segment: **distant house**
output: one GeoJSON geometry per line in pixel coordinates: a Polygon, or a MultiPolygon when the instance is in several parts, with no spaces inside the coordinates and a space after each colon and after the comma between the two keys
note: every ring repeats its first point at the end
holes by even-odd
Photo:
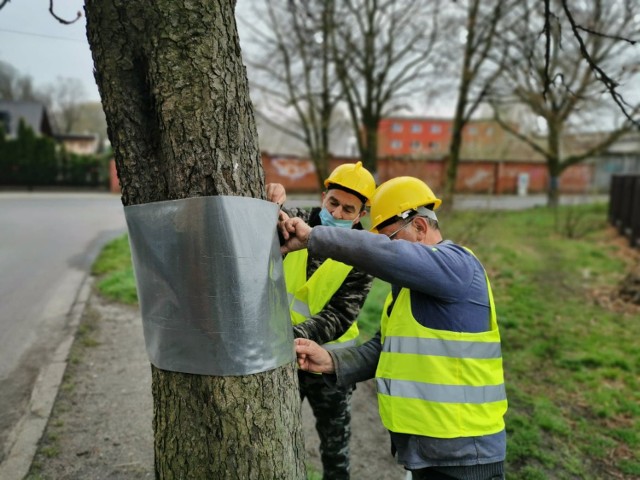
{"type": "Polygon", "coordinates": [[[45,106],[39,102],[31,101],[20,101],[0,100],[0,123],[7,137],[12,138],[17,136],[19,124],[21,119],[38,135],[53,137],[52,123],[45,106]]]}
{"type": "MultiPolygon", "coordinates": [[[[507,132],[494,119],[478,119],[469,121],[462,132],[463,138],[456,183],[456,191],[471,193],[515,193],[523,180],[530,192],[545,192],[550,181],[545,158],[533,148],[507,132]]],[[[380,180],[400,175],[413,175],[424,179],[434,188],[439,189],[444,185],[446,161],[452,134],[452,119],[433,117],[387,117],[380,122],[378,134],[378,173],[380,180]]],[[[593,190],[607,191],[612,172],[640,172],[640,136],[636,133],[628,133],[603,152],[586,161],[571,166],[561,174],[559,187],[562,193],[581,193],[593,190]]],[[[565,155],[577,154],[588,150],[608,136],[607,132],[564,135],[562,139],[562,150],[565,155]]],[[[545,138],[541,136],[535,140],[544,147],[545,138]]]]}
{"type": "Polygon", "coordinates": [[[388,117],[381,119],[378,130],[378,154],[379,158],[390,157],[408,157],[432,158],[441,157],[447,153],[451,137],[451,119],[442,118],[398,117],[388,117]]]}
{"type": "Polygon", "coordinates": [[[94,154],[98,152],[100,145],[100,139],[98,134],[76,134],[72,133],[70,134],[56,134],[55,139],[62,144],[67,152],[84,155],[94,154]]]}
{"type": "MultiPolygon", "coordinates": [[[[449,118],[433,117],[388,117],[381,120],[378,131],[378,157],[383,158],[387,157],[426,160],[439,160],[448,155],[453,131],[453,120],[449,118]]],[[[489,119],[469,120],[462,132],[463,140],[460,155],[462,161],[490,160],[495,161],[545,161],[541,156],[508,133],[494,120],[489,119]]]]}
{"type": "Polygon", "coordinates": [[[598,154],[595,158],[590,161],[596,166],[595,175],[594,188],[599,191],[608,191],[610,187],[612,175],[640,174],[640,132],[636,131],[632,131],[627,133],[620,138],[606,150],[598,154]]]}

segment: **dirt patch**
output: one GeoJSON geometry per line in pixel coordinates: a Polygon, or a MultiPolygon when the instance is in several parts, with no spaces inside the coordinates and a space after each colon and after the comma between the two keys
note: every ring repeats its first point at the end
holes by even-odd
{"type": "Polygon", "coordinates": [[[640,262],[627,274],[621,283],[619,290],[620,299],[627,303],[629,303],[640,306],[640,262]]]}
{"type": "MultiPolygon", "coordinates": [[[[90,479],[128,480],[133,479],[154,478],[151,381],[150,366],[145,352],[141,320],[137,309],[108,302],[93,294],[82,318],[76,339],[70,353],[68,366],[50,418],[27,480],[90,479]]],[[[404,470],[391,458],[389,436],[379,420],[374,386],[370,381],[359,385],[353,395],[352,444],[352,476],[353,480],[368,479],[388,480],[404,478],[404,470]]],[[[317,436],[312,414],[306,401],[303,405],[303,418],[308,464],[320,471],[317,436]]]]}
{"type": "Polygon", "coordinates": [[[601,306],[617,313],[640,314],[640,249],[630,247],[628,238],[619,235],[615,229],[611,227],[608,232],[610,236],[608,243],[610,244],[613,255],[624,262],[626,274],[619,283],[608,288],[602,288],[591,292],[591,295],[596,303],[601,306]]]}

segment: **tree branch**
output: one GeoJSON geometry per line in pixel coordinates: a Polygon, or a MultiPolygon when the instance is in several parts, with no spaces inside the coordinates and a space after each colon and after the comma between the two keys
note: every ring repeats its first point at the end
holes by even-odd
{"type": "Polygon", "coordinates": [[[520,132],[512,127],[499,116],[498,110],[494,105],[494,118],[499,125],[506,131],[528,145],[534,150],[541,154],[545,159],[549,159],[549,153],[532,139],[527,135],[525,135],[520,132]]]}
{"type": "MultiPolygon", "coordinates": [[[[586,61],[591,69],[605,86],[614,101],[627,119],[640,128],[640,121],[633,119],[631,115],[625,107],[629,105],[616,90],[619,85],[619,83],[609,77],[606,73],[592,58],[587,50],[579,30],[585,31],[589,33],[596,34],[596,33],[588,29],[583,28],[577,25],[567,4],[566,0],[562,0],[562,5],[575,37],[578,42],[582,56],[586,61]]],[[[618,40],[622,38],[598,33],[597,35],[603,37],[618,40]]],[[[634,46],[636,42],[628,39],[622,39],[634,46]]],[[[549,0],[545,0],[547,3],[549,0]]]]}
{"type": "MultiPolygon", "coordinates": [[[[54,0],[50,0],[49,11],[52,16],[61,23],[67,25],[75,23],[75,22],[81,18],[82,14],[79,10],[77,13],[77,15],[75,19],[70,21],[65,20],[60,17],[54,13],[53,8],[53,4],[54,0]]],[[[0,4],[0,9],[3,5],[5,4],[1,5],[0,4]]]]}

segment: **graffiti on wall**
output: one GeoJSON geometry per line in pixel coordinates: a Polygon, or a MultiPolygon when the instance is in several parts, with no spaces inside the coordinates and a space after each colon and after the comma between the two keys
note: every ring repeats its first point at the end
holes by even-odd
{"type": "Polygon", "coordinates": [[[293,180],[298,180],[306,175],[315,173],[315,167],[312,161],[295,158],[275,157],[270,160],[278,175],[293,180]]]}
{"type": "Polygon", "coordinates": [[[464,185],[467,187],[473,187],[479,184],[485,183],[488,178],[492,178],[492,172],[486,170],[478,169],[470,175],[464,178],[464,185]]]}

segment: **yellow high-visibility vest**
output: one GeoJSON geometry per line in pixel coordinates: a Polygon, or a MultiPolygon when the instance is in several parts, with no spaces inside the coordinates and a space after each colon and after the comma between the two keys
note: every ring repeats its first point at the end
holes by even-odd
{"type": "Polygon", "coordinates": [[[492,291],[487,278],[491,315],[490,329],[486,332],[470,333],[431,329],[421,325],[414,317],[411,310],[410,289],[401,288],[389,317],[386,312],[392,300],[391,294],[386,298],[381,321],[381,335],[382,349],[376,373],[380,418],[389,431],[441,438],[452,438],[488,435],[502,431],[505,426],[503,417],[507,409],[500,342],[492,291]]]}
{"type": "MultiPolygon", "coordinates": [[[[299,324],[322,310],[342,284],[353,267],[340,262],[329,259],[325,260],[307,281],[307,267],[308,249],[288,253],[283,262],[285,280],[288,296],[291,317],[293,326],[299,324]]],[[[357,323],[355,321],[341,337],[323,345],[327,349],[339,348],[356,345],[359,334],[357,323]]]]}

